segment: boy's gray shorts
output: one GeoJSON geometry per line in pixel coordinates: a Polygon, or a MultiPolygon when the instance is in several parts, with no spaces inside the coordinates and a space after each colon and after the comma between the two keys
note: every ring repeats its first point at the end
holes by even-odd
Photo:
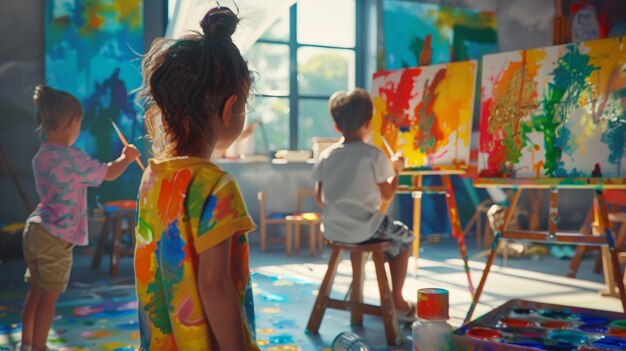
{"type": "Polygon", "coordinates": [[[400,221],[394,221],[386,215],[383,221],[369,241],[373,241],[386,240],[391,242],[391,247],[384,253],[387,261],[397,256],[410,247],[414,239],[414,236],[411,230],[404,224],[400,221]]]}

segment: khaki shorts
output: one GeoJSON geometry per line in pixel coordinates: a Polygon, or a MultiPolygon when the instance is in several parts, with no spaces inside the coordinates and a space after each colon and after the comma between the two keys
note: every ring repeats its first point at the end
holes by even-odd
{"type": "Polygon", "coordinates": [[[66,242],[54,236],[38,223],[27,223],[23,233],[23,244],[24,258],[28,268],[25,274],[25,281],[31,284],[49,291],[61,292],[66,290],[70,274],[72,262],[72,250],[74,245],[66,242]]]}

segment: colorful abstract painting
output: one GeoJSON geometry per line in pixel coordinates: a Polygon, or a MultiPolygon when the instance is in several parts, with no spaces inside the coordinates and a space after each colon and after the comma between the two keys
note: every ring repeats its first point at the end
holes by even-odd
{"type": "MultiPolygon", "coordinates": [[[[140,111],[134,102],[134,95],[130,92],[141,85],[140,56],[143,52],[143,0],[52,0],[45,2],[45,75],[49,85],[69,92],[79,99],[83,107],[84,114],[81,133],[75,145],[102,162],[110,161],[118,157],[123,146],[110,121],[115,122],[129,141],[141,148],[144,129],[140,111]]],[[[105,182],[100,188],[89,193],[91,198],[98,193],[103,201],[126,198],[135,199],[141,170],[134,164],[114,184],[105,182]]]]}
{"type": "Polygon", "coordinates": [[[397,69],[417,66],[419,55],[423,47],[425,36],[432,35],[432,58],[430,63],[435,64],[474,59],[480,59],[482,55],[498,52],[495,12],[475,10],[419,3],[404,0],[385,0],[383,4],[384,19],[385,69],[397,69]]]}
{"type": "Polygon", "coordinates": [[[626,36],[544,48],[490,55],[483,57],[482,92],[479,155],[479,176],[486,178],[514,178],[532,180],[551,178],[576,179],[597,179],[586,183],[626,183],[622,180],[626,175],[626,36]]]}
{"type": "Polygon", "coordinates": [[[383,137],[395,154],[400,151],[407,162],[407,167],[430,169],[466,169],[469,161],[474,96],[477,65],[476,61],[460,62],[397,70],[376,72],[373,77],[372,94],[374,102],[374,114],[372,125],[374,131],[373,142],[387,151],[383,137]]]}

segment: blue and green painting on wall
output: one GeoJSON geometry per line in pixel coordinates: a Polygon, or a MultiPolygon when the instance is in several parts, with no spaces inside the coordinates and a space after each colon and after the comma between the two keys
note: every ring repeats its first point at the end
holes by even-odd
{"type": "Polygon", "coordinates": [[[385,70],[397,69],[417,66],[419,55],[423,47],[425,37],[431,34],[432,64],[444,63],[474,59],[478,60],[485,54],[498,52],[495,11],[482,11],[429,4],[417,3],[404,0],[385,0],[383,4],[384,18],[385,70]]]}
{"type": "MultiPolygon", "coordinates": [[[[141,148],[144,129],[139,109],[134,102],[134,95],[130,92],[141,85],[140,55],[143,51],[143,0],[89,0],[83,1],[61,0],[45,1],[45,76],[51,86],[67,91],[78,97],[83,107],[84,113],[81,132],[75,146],[103,162],[117,158],[123,146],[110,122],[115,122],[129,141],[141,148]]],[[[141,170],[134,164],[113,184],[106,184],[90,194],[90,198],[97,194],[104,200],[135,198],[141,170]]]]}

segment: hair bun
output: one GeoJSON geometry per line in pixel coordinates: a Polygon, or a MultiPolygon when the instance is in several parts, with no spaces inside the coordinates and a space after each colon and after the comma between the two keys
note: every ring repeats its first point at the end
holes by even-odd
{"type": "Polygon", "coordinates": [[[216,7],[209,10],[200,23],[204,34],[206,37],[213,36],[221,36],[230,37],[234,33],[239,20],[235,14],[227,7],[216,7]]]}

